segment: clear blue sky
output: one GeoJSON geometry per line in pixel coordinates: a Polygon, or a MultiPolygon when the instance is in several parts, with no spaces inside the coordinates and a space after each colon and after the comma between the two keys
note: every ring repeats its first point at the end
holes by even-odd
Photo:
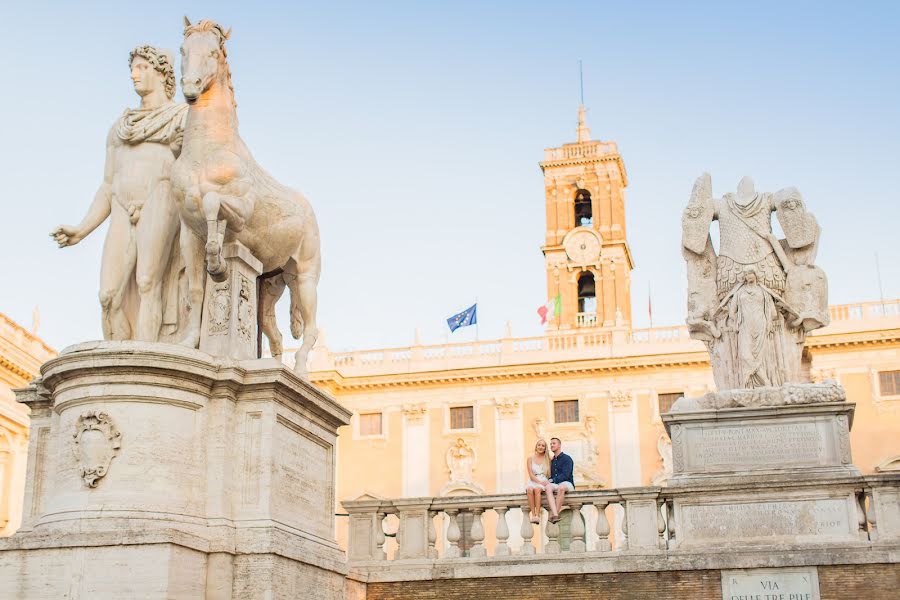
{"type": "MultiPolygon", "coordinates": [[[[237,2],[4,3],[0,11],[3,137],[0,154],[3,175],[0,310],[27,325],[34,305],[41,307],[43,337],[56,348],[101,336],[97,286],[104,227],[74,249],[58,250],[47,234],[57,223],[79,223],[101,179],[106,131],[123,109],[136,103],[126,62],[130,48],[145,43],[178,49],[182,16],[212,18],[234,29],[229,47],[242,134],[259,162],[280,180],[308,194],[317,212],[323,236],[324,271],[320,289],[320,322],[333,349],[409,344],[418,325],[427,343],[447,338],[443,319],[479,298],[480,337],[498,337],[509,319],[517,336],[541,333],[535,309],[547,299],[541,246],[545,224],[542,176],[537,164],[544,148],[574,140],[579,59],[584,60],[585,96],[593,137],[618,142],[631,182],[626,194],[629,237],[636,264],[632,288],[636,326],[647,326],[647,282],[653,282],[654,325],[683,323],[686,282],[679,246],[680,215],[696,175],[709,170],[717,195],[734,188],[741,175],[752,175],[762,190],[797,185],[825,231],[818,263],[829,273],[832,304],[878,299],[874,254],[879,253],[885,297],[900,297],[900,194],[896,179],[900,165],[900,5],[894,2],[660,3],[584,2],[261,3],[237,2]]],[[[470,340],[475,332],[460,330],[449,339],[470,340]]]]}

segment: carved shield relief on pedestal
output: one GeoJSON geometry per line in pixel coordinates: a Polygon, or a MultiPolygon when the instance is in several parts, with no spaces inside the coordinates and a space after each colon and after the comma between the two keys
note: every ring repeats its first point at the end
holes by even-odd
{"type": "Polygon", "coordinates": [[[116,455],[121,443],[121,434],[115,426],[111,418],[104,412],[91,411],[81,415],[76,422],[73,449],[81,476],[87,486],[93,488],[97,486],[98,480],[105,476],[109,469],[112,459],[116,455]]]}

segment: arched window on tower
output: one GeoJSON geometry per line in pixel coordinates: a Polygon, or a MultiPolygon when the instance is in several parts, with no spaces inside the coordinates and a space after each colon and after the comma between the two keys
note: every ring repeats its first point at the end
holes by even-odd
{"type": "Polygon", "coordinates": [[[578,305],[577,326],[591,326],[596,325],[597,319],[597,306],[595,288],[595,279],[593,273],[589,271],[585,271],[578,277],[578,305]]]}
{"type": "Polygon", "coordinates": [[[593,223],[591,197],[591,193],[584,189],[578,189],[576,193],[574,206],[575,226],[591,226],[593,223]]]}

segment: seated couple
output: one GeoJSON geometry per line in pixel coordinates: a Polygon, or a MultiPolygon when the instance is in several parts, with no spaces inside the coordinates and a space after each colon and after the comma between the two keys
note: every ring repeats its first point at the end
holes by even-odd
{"type": "Polygon", "coordinates": [[[547,451],[547,443],[542,439],[538,439],[535,445],[534,452],[526,461],[526,471],[529,477],[525,487],[528,498],[532,523],[540,523],[541,495],[542,491],[546,493],[550,516],[549,520],[553,523],[559,521],[559,511],[562,507],[566,491],[574,491],[573,470],[574,463],[570,456],[561,451],[561,441],[554,436],[550,441],[550,450],[553,456],[551,461],[547,451]]]}

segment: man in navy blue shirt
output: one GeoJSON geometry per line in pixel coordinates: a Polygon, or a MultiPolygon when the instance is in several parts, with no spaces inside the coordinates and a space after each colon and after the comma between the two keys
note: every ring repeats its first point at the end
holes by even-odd
{"type": "Polygon", "coordinates": [[[553,454],[551,465],[550,489],[556,493],[555,502],[555,511],[550,517],[550,521],[554,523],[559,521],[559,511],[562,506],[565,495],[567,491],[575,491],[573,475],[574,462],[570,456],[561,451],[561,442],[559,438],[553,437],[550,441],[550,448],[553,454]]]}

